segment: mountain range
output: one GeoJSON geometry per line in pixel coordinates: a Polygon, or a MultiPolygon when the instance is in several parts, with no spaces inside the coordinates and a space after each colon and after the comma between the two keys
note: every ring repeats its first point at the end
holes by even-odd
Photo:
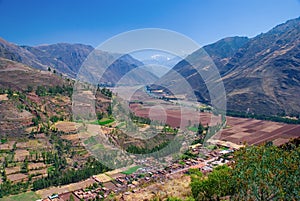
{"type": "MultiPolygon", "coordinates": [[[[201,57],[203,50],[206,51],[218,69],[226,91],[227,107],[228,111],[245,112],[267,115],[287,115],[298,116],[300,112],[300,103],[299,105],[300,96],[300,17],[286,22],[275,27],[266,33],[263,33],[253,38],[239,37],[231,37],[220,40],[213,44],[205,46],[199,50],[196,51],[174,66],[173,70],[184,76],[194,90],[198,99],[202,102],[210,103],[210,97],[205,83],[201,77],[190,64],[201,66],[202,60],[198,58],[201,57]]],[[[164,79],[170,84],[173,83],[169,80],[172,76],[166,75],[164,79]]]]}
{"type": "MultiPolygon", "coordinates": [[[[123,76],[132,70],[144,64],[129,55],[120,55],[116,53],[110,53],[98,50],[89,45],[61,43],[49,45],[42,45],[33,47],[27,46],[19,46],[0,38],[0,57],[24,64],[31,67],[42,70],[46,70],[51,69],[68,77],[72,78],[76,78],[81,68],[88,56],[92,53],[95,58],[89,59],[89,62],[93,60],[94,68],[90,68],[89,76],[93,76],[98,77],[99,70],[100,66],[109,61],[115,60],[109,66],[105,67],[106,71],[101,77],[101,82],[117,83],[123,76]]],[[[129,83],[144,82],[144,80],[149,81],[153,81],[158,78],[150,72],[139,69],[130,74],[126,80],[129,83]]]]}
{"type": "MultiPolygon", "coordinates": [[[[206,46],[196,51],[175,65],[172,70],[184,77],[194,91],[199,101],[210,104],[210,96],[204,81],[191,65],[188,61],[192,61],[193,65],[197,65],[204,70],[201,66],[203,49],[209,55],[214,64],[218,69],[226,91],[227,107],[228,111],[241,112],[249,112],[254,114],[275,115],[286,115],[297,116],[300,112],[300,92],[300,17],[286,22],[275,27],[269,31],[252,38],[242,37],[228,37],[206,46]]],[[[76,77],[83,63],[88,56],[94,49],[92,46],[80,44],[72,44],[62,43],[50,45],[44,45],[32,47],[28,46],[19,46],[0,39],[0,57],[38,69],[43,70],[50,68],[62,74],[71,78],[76,77]]],[[[106,71],[102,81],[116,83],[127,73],[145,64],[128,55],[124,55],[116,60],[106,71]]],[[[148,83],[157,80],[157,76],[150,72],[146,71],[138,72],[128,77],[128,80],[124,81],[129,83],[133,80],[144,83],[146,78],[148,83]]],[[[167,88],[177,81],[172,79],[170,71],[159,80],[165,81],[167,88]]],[[[99,51],[99,57],[103,60],[108,59],[116,54],[99,51]]],[[[92,78],[94,69],[88,72],[92,78]]]]}

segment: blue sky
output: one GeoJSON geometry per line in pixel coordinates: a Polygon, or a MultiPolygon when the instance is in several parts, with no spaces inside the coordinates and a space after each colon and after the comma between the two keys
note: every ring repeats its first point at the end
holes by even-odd
{"type": "Polygon", "coordinates": [[[193,39],[201,45],[205,45],[216,41],[222,38],[235,35],[252,37],[263,32],[267,31],[273,27],[290,19],[300,16],[300,0],[179,0],[85,0],[0,0],[0,37],[17,44],[24,45],[29,45],[48,44],[60,42],[79,43],[89,44],[96,46],[104,41],[117,34],[134,29],[147,28],[161,28],[173,30],[183,34],[193,39]]]}

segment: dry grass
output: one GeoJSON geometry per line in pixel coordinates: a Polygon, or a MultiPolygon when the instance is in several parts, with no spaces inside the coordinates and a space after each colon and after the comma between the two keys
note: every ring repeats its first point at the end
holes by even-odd
{"type": "Polygon", "coordinates": [[[68,135],[64,135],[60,137],[63,139],[65,139],[71,141],[80,140],[80,136],[77,134],[70,134],[68,135]]]}
{"type": "Polygon", "coordinates": [[[16,167],[5,168],[6,175],[9,175],[20,171],[20,166],[16,166],[16,167]]]}
{"type": "Polygon", "coordinates": [[[166,197],[176,197],[184,199],[185,198],[191,195],[191,191],[189,186],[190,182],[190,177],[186,175],[178,175],[174,177],[169,179],[163,183],[159,183],[159,182],[152,184],[144,188],[138,188],[138,191],[135,193],[131,193],[128,195],[123,194],[117,196],[117,199],[121,199],[122,196],[125,200],[131,201],[141,200],[150,200],[155,198],[159,198],[159,200],[164,200],[168,198],[166,197]]]}
{"type": "Polygon", "coordinates": [[[59,123],[58,121],[55,125],[55,127],[59,130],[57,131],[61,131],[65,133],[77,133],[79,128],[82,125],[74,122],[60,121],[59,123]]]}
{"type": "Polygon", "coordinates": [[[18,174],[12,174],[7,176],[7,179],[13,182],[20,181],[23,179],[23,180],[27,179],[27,175],[20,173],[16,173],[18,174]]]}
{"type": "Polygon", "coordinates": [[[8,142],[4,144],[0,144],[0,150],[11,150],[12,149],[15,142],[16,141],[8,141],[8,142]]]}
{"type": "Polygon", "coordinates": [[[7,94],[1,94],[0,97],[0,101],[8,100],[7,94]]]}
{"type": "Polygon", "coordinates": [[[17,146],[18,149],[26,149],[30,148],[30,149],[34,148],[37,149],[41,148],[41,149],[45,147],[45,143],[42,143],[40,140],[36,139],[32,139],[34,140],[29,140],[25,142],[18,142],[16,146],[17,146]]]}
{"type": "Polygon", "coordinates": [[[41,174],[45,176],[47,175],[47,169],[45,168],[46,169],[33,170],[29,171],[29,174],[35,174],[33,175],[40,174],[41,174]]]}
{"type": "Polygon", "coordinates": [[[38,169],[47,167],[48,166],[41,162],[37,163],[32,163],[28,164],[28,168],[31,170],[34,169],[38,169]]]}
{"type": "Polygon", "coordinates": [[[16,161],[23,161],[27,155],[27,157],[30,155],[28,151],[26,150],[21,150],[17,149],[15,152],[15,157],[14,157],[16,161]]]}

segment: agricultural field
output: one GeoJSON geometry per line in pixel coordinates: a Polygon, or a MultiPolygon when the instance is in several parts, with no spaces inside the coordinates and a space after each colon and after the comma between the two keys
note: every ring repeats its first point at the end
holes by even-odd
{"type": "MultiPolygon", "coordinates": [[[[155,99],[149,96],[145,91],[141,90],[137,90],[135,94],[130,97],[130,101],[129,108],[135,115],[146,118],[150,118],[151,120],[159,122],[169,125],[174,128],[179,127],[181,128],[192,127],[199,124],[200,121],[202,125],[208,125],[213,126],[221,122],[221,116],[215,116],[211,113],[207,112],[201,112],[204,106],[200,104],[192,102],[191,104],[186,101],[167,101],[159,99],[155,99]]],[[[118,93],[125,94],[127,90],[123,89],[119,89],[118,93]]]]}
{"type": "Polygon", "coordinates": [[[82,127],[82,125],[78,123],[66,121],[60,121],[54,124],[56,125],[52,126],[58,130],[56,131],[62,132],[66,134],[71,134],[78,133],[78,132],[82,127]]]}
{"type": "Polygon", "coordinates": [[[260,120],[252,119],[241,118],[231,117],[227,117],[227,127],[221,132],[220,140],[224,141],[228,141],[232,142],[236,144],[241,144],[246,143],[250,145],[254,144],[257,145],[265,142],[272,141],[274,145],[281,145],[287,142],[292,138],[300,137],[300,125],[288,124],[260,120]]]}
{"type": "Polygon", "coordinates": [[[137,171],[140,167],[141,166],[136,166],[132,167],[122,172],[124,174],[129,175],[137,171]]]}
{"type": "Polygon", "coordinates": [[[16,195],[9,196],[7,197],[1,198],[1,201],[22,201],[20,200],[29,201],[34,201],[39,199],[41,197],[39,196],[35,193],[31,191],[29,192],[27,192],[16,195]]]}
{"type": "Polygon", "coordinates": [[[158,109],[154,109],[150,106],[146,104],[141,107],[141,104],[137,103],[130,105],[131,110],[138,116],[149,118],[155,121],[163,122],[171,126],[172,127],[179,127],[183,128],[192,126],[196,124],[196,125],[200,122],[204,125],[213,125],[220,119],[213,119],[213,115],[210,113],[201,113],[195,109],[191,108],[186,108],[182,109],[178,106],[168,105],[160,110],[158,109]]]}
{"type": "MultiPolygon", "coordinates": [[[[226,116],[227,122],[226,126],[218,137],[219,140],[226,141],[239,145],[246,143],[250,145],[255,144],[255,145],[264,143],[270,141],[272,141],[274,145],[281,145],[288,142],[291,139],[300,137],[300,125],[288,124],[268,121],[245,118],[232,117],[226,116]]],[[[132,112],[139,116],[162,122],[164,122],[173,127],[187,128],[187,130],[194,132],[198,129],[196,126],[200,121],[202,125],[207,125],[212,126],[221,121],[220,117],[216,116],[209,112],[198,112],[202,109],[199,110],[192,107],[182,109],[177,105],[172,102],[165,101],[148,97],[148,99],[140,90],[136,96],[141,97],[144,102],[133,102],[129,105],[132,112]],[[161,107],[160,108],[156,107],[158,103],[161,107]]]]}

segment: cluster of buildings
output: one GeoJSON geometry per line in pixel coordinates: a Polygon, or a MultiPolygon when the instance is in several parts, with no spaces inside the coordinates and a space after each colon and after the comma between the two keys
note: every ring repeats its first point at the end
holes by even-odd
{"type": "Polygon", "coordinates": [[[222,165],[229,163],[233,156],[229,154],[235,150],[233,149],[220,149],[208,150],[202,147],[201,144],[197,144],[190,147],[190,151],[193,155],[197,155],[202,154],[202,157],[194,158],[196,159],[190,158],[188,158],[179,160],[168,167],[166,168],[168,171],[169,175],[188,172],[191,169],[198,169],[204,173],[211,172],[215,166],[222,165]],[[223,157],[225,154],[230,156],[225,158],[223,157]]]}
{"type": "Polygon", "coordinates": [[[212,171],[214,166],[222,165],[229,163],[232,156],[229,154],[235,150],[231,149],[220,149],[208,150],[202,147],[201,144],[190,146],[190,152],[194,154],[202,154],[202,157],[181,159],[171,164],[162,170],[154,170],[154,167],[140,168],[132,174],[124,174],[124,168],[115,170],[101,174],[95,175],[92,178],[95,184],[70,192],[59,194],[52,195],[42,201],[69,201],[72,196],[74,201],[78,201],[82,200],[86,201],[99,199],[108,197],[112,193],[118,194],[119,193],[123,193],[126,195],[139,191],[137,187],[150,182],[157,181],[162,181],[166,179],[175,174],[183,174],[188,172],[191,168],[198,169],[204,173],[212,171]],[[226,157],[222,156],[226,155],[226,157]]]}

